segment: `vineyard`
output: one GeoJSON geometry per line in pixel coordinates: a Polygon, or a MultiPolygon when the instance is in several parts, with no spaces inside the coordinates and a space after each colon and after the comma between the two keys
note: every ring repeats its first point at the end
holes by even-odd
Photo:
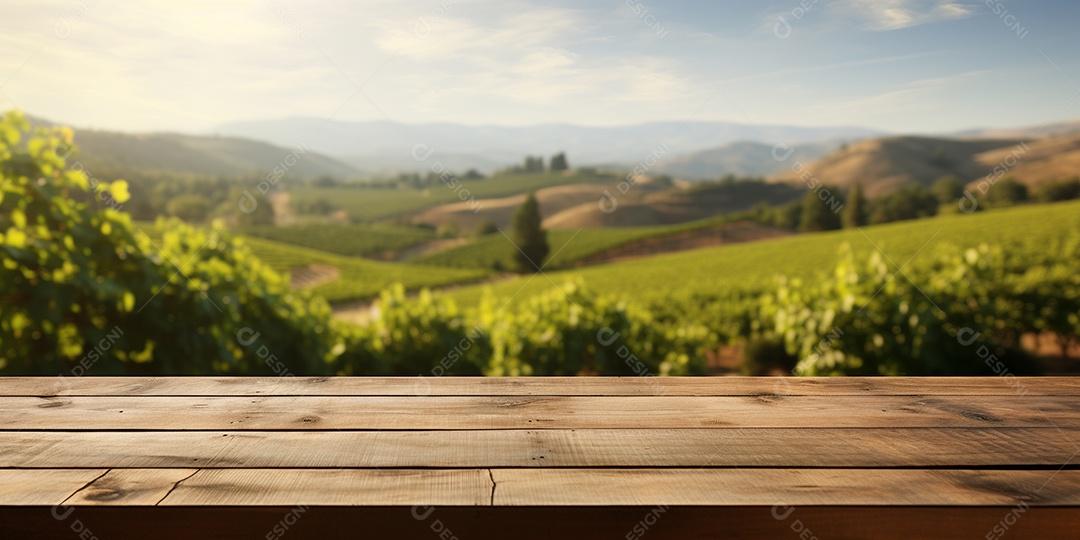
{"type": "MultiPolygon", "coordinates": [[[[405,298],[401,289],[383,294],[380,302],[381,316],[367,327],[349,327],[339,372],[518,375],[586,374],[704,374],[708,355],[724,345],[745,344],[747,371],[765,373],[779,371],[804,375],[1019,375],[1039,373],[1039,364],[1018,346],[1022,335],[1044,333],[1065,337],[1078,335],[1080,324],[1080,230],[1062,225],[1076,219],[1076,204],[1054,209],[1070,216],[1042,229],[1039,239],[971,247],[943,244],[916,258],[895,263],[879,252],[856,251],[844,245],[808,279],[763,277],[743,288],[711,289],[703,279],[674,278],[634,294],[603,292],[579,279],[547,287],[537,295],[502,296],[487,288],[473,307],[462,308],[453,298],[422,294],[418,299],[405,298]],[[667,305],[649,304],[668,291],[667,305]]],[[[1009,220],[1020,224],[1022,218],[1001,212],[1009,220]]]]}
{"type": "Polygon", "coordinates": [[[328,224],[302,224],[286,226],[268,226],[248,227],[241,230],[242,234],[279,242],[296,245],[349,257],[367,257],[401,250],[435,238],[434,231],[425,228],[387,225],[350,225],[326,223],[328,224]]]}
{"type": "MultiPolygon", "coordinates": [[[[1080,229],[1080,202],[1031,206],[967,215],[953,215],[850,230],[801,235],[761,242],[739,244],[657,256],[651,258],[574,270],[547,273],[555,283],[578,277],[599,293],[627,296],[665,313],[672,304],[680,304],[676,311],[696,320],[709,320],[715,306],[705,306],[695,298],[752,296],[774,289],[777,277],[812,278],[830,270],[836,265],[839,247],[847,243],[856,257],[865,258],[880,249],[884,256],[899,266],[932,257],[935,249],[945,245],[974,247],[984,243],[1002,245],[1011,256],[1024,257],[1069,230],[1080,229]]],[[[492,286],[466,287],[455,292],[452,297],[463,305],[475,305],[484,289],[490,288],[493,295],[526,298],[553,286],[545,279],[519,279],[492,286]]]]}
{"type": "MultiPolygon", "coordinates": [[[[17,114],[0,120],[0,341],[0,373],[59,374],[93,369],[93,374],[245,374],[550,375],[569,374],[674,375],[707,373],[707,359],[723,347],[745,345],[747,369],[813,375],[948,375],[1037,373],[1041,367],[1020,346],[1023,337],[1041,333],[1061,340],[1063,356],[1080,331],[1080,201],[1028,206],[697,250],[465,288],[443,295],[425,292],[411,298],[405,291],[483,279],[489,270],[377,262],[253,237],[237,238],[218,224],[199,230],[175,220],[139,225],[109,202],[123,204],[130,196],[125,182],[92,183],[83,172],[67,168],[57,148],[71,143],[70,130],[32,129],[17,114]],[[371,324],[359,326],[332,319],[327,301],[374,297],[380,295],[371,324]],[[306,292],[291,289],[284,270],[313,265],[333,266],[341,275],[306,292]]],[[[583,232],[554,249],[588,251],[625,237],[583,232]]]]}
{"type": "MultiPolygon", "coordinates": [[[[631,242],[676,231],[684,227],[629,227],[625,228],[583,229],[577,230],[557,229],[548,231],[548,240],[552,250],[552,256],[546,263],[546,268],[556,269],[568,266],[585,257],[631,242]]],[[[513,255],[515,250],[513,243],[506,235],[496,232],[461,246],[416,259],[414,262],[439,266],[467,268],[494,268],[509,269],[514,267],[513,255]]]]}
{"type": "Polygon", "coordinates": [[[246,238],[245,242],[256,256],[267,262],[270,267],[284,272],[294,268],[315,264],[333,266],[340,270],[339,278],[311,289],[312,293],[323,297],[330,302],[361,300],[376,297],[379,293],[395,284],[401,284],[409,291],[425,288],[479,280],[489,273],[476,269],[452,269],[410,264],[394,263],[339,256],[315,250],[254,238],[246,238]]]}
{"type": "MultiPolygon", "coordinates": [[[[712,217],[670,225],[650,226],[564,229],[548,229],[547,236],[551,249],[551,255],[544,265],[549,271],[571,267],[585,259],[619,247],[649,239],[658,240],[665,237],[723,226],[746,218],[746,214],[733,214],[728,216],[712,217]]],[[[441,266],[468,268],[502,269],[513,268],[515,248],[509,237],[510,231],[503,230],[504,235],[497,232],[476,238],[463,245],[441,251],[415,259],[413,262],[441,266]]]]}
{"type": "MultiPolygon", "coordinates": [[[[257,257],[275,271],[288,275],[292,270],[317,265],[336,268],[340,273],[333,279],[308,290],[332,303],[371,299],[379,296],[380,292],[396,284],[400,284],[410,291],[480,280],[490,273],[480,269],[459,269],[377,261],[356,257],[350,257],[256,237],[244,237],[225,232],[226,236],[234,236],[257,257]]],[[[145,233],[156,247],[167,230],[167,223],[152,224],[138,223],[134,228],[141,233],[145,233]]]]}
{"type": "Polygon", "coordinates": [[[577,183],[610,181],[611,178],[592,173],[563,174],[547,173],[507,174],[476,180],[448,178],[423,189],[403,188],[382,188],[366,187],[361,183],[345,187],[325,187],[310,185],[290,187],[289,191],[292,204],[299,209],[326,202],[333,208],[344,210],[354,222],[373,222],[419,211],[446,203],[512,195],[543,188],[577,183]]]}

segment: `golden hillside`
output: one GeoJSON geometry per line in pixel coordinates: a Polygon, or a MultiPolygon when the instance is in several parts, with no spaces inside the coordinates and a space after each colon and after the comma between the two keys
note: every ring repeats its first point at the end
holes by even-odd
{"type": "MultiPolygon", "coordinates": [[[[992,178],[997,176],[996,171],[1001,171],[1004,176],[1010,176],[1030,186],[1037,186],[1047,183],[1080,175],[1080,135],[1075,134],[1037,140],[1014,146],[987,151],[975,156],[976,161],[992,169],[988,174],[992,178]],[[1009,163],[1015,163],[1010,168],[1009,163]]],[[[978,184],[985,177],[974,180],[978,184]]]]}
{"type": "MultiPolygon", "coordinates": [[[[861,182],[868,196],[873,197],[889,193],[906,184],[917,183],[928,186],[943,176],[954,175],[965,181],[977,180],[992,172],[996,162],[987,162],[978,157],[996,151],[1009,152],[1026,140],[1012,139],[955,139],[930,137],[900,136],[865,140],[854,143],[811,163],[791,164],[786,172],[774,176],[768,180],[806,186],[806,181],[799,175],[809,173],[821,184],[846,187],[857,181],[861,182]]],[[[1055,160],[1058,156],[1046,156],[1055,160]]]]}

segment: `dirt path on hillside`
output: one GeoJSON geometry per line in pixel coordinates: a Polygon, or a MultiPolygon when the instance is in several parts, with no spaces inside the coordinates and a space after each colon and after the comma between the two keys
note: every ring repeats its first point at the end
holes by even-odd
{"type": "Polygon", "coordinates": [[[574,263],[575,268],[634,259],[666,253],[737,243],[758,241],[788,236],[793,233],[747,221],[726,224],[685,231],[669,235],[646,238],[582,258],[574,263]]]}
{"type": "Polygon", "coordinates": [[[274,224],[280,226],[292,224],[296,221],[296,217],[291,207],[291,197],[289,193],[282,191],[275,191],[269,195],[270,202],[273,208],[274,214],[274,224]]]}
{"type": "Polygon", "coordinates": [[[385,261],[401,262],[410,260],[433,254],[442,251],[461,246],[469,242],[469,238],[449,238],[447,239],[437,239],[425,241],[399,250],[380,253],[371,257],[373,259],[385,261]]]}
{"type": "MultiPolygon", "coordinates": [[[[750,222],[739,222],[682,232],[667,236],[648,238],[618,247],[581,259],[575,264],[575,268],[639,258],[665,253],[734,243],[764,240],[786,236],[791,233],[750,222]]],[[[378,311],[378,299],[372,299],[333,306],[334,317],[360,324],[367,324],[378,311]]],[[[474,286],[480,284],[491,285],[517,278],[516,274],[507,273],[497,275],[481,281],[454,284],[430,288],[434,292],[446,294],[467,286],[474,286]]],[[[448,248],[452,244],[437,244],[445,240],[434,240],[424,244],[416,251],[426,253],[448,248]]],[[[412,292],[407,295],[413,298],[418,293],[412,292]]],[[[461,239],[452,239],[448,242],[459,242],[461,239]]]]}
{"type": "Polygon", "coordinates": [[[339,278],[341,272],[337,267],[330,265],[315,263],[289,269],[290,277],[290,287],[296,289],[312,288],[339,278]]]}

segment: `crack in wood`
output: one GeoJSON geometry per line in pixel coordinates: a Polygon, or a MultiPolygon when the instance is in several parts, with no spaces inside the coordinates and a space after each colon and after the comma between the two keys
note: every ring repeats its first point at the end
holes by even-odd
{"type": "Polygon", "coordinates": [[[177,489],[182,482],[189,479],[202,470],[203,469],[197,469],[189,475],[176,481],[172,487],[169,490],[160,500],[156,502],[154,506],[159,506],[171,493],[177,489]]]}
{"type": "Polygon", "coordinates": [[[61,506],[73,497],[78,493],[86,489],[93,484],[99,480],[114,469],[109,468],[103,473],[73,492],[61,502],[58,506],[61,506]]]}

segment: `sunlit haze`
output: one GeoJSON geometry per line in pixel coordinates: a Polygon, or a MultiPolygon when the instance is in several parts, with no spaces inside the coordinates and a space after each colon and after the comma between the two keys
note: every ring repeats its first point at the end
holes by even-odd
{"type": "Polygon", "coordinates": [[[168,130],[208,133],[224,123],[300,116],[344,120],[387,120],[410,123],[622,125],[653,121],[716,120],[752,124],[867,127],[886,132],[937,133],[979,127],[1034,125],[1080,117],[1080,34],[1074,30],[1080,7],[1076,2],[950,2],[935,0],[713,2],[614,0],[604,2],[458,1],[301,2],[288,0],[187,2],[35,1],[4,6],[5,32],[0,37],[0,109],[18,108],[35,115],[78,126],[137,131],[168,130]]]}

